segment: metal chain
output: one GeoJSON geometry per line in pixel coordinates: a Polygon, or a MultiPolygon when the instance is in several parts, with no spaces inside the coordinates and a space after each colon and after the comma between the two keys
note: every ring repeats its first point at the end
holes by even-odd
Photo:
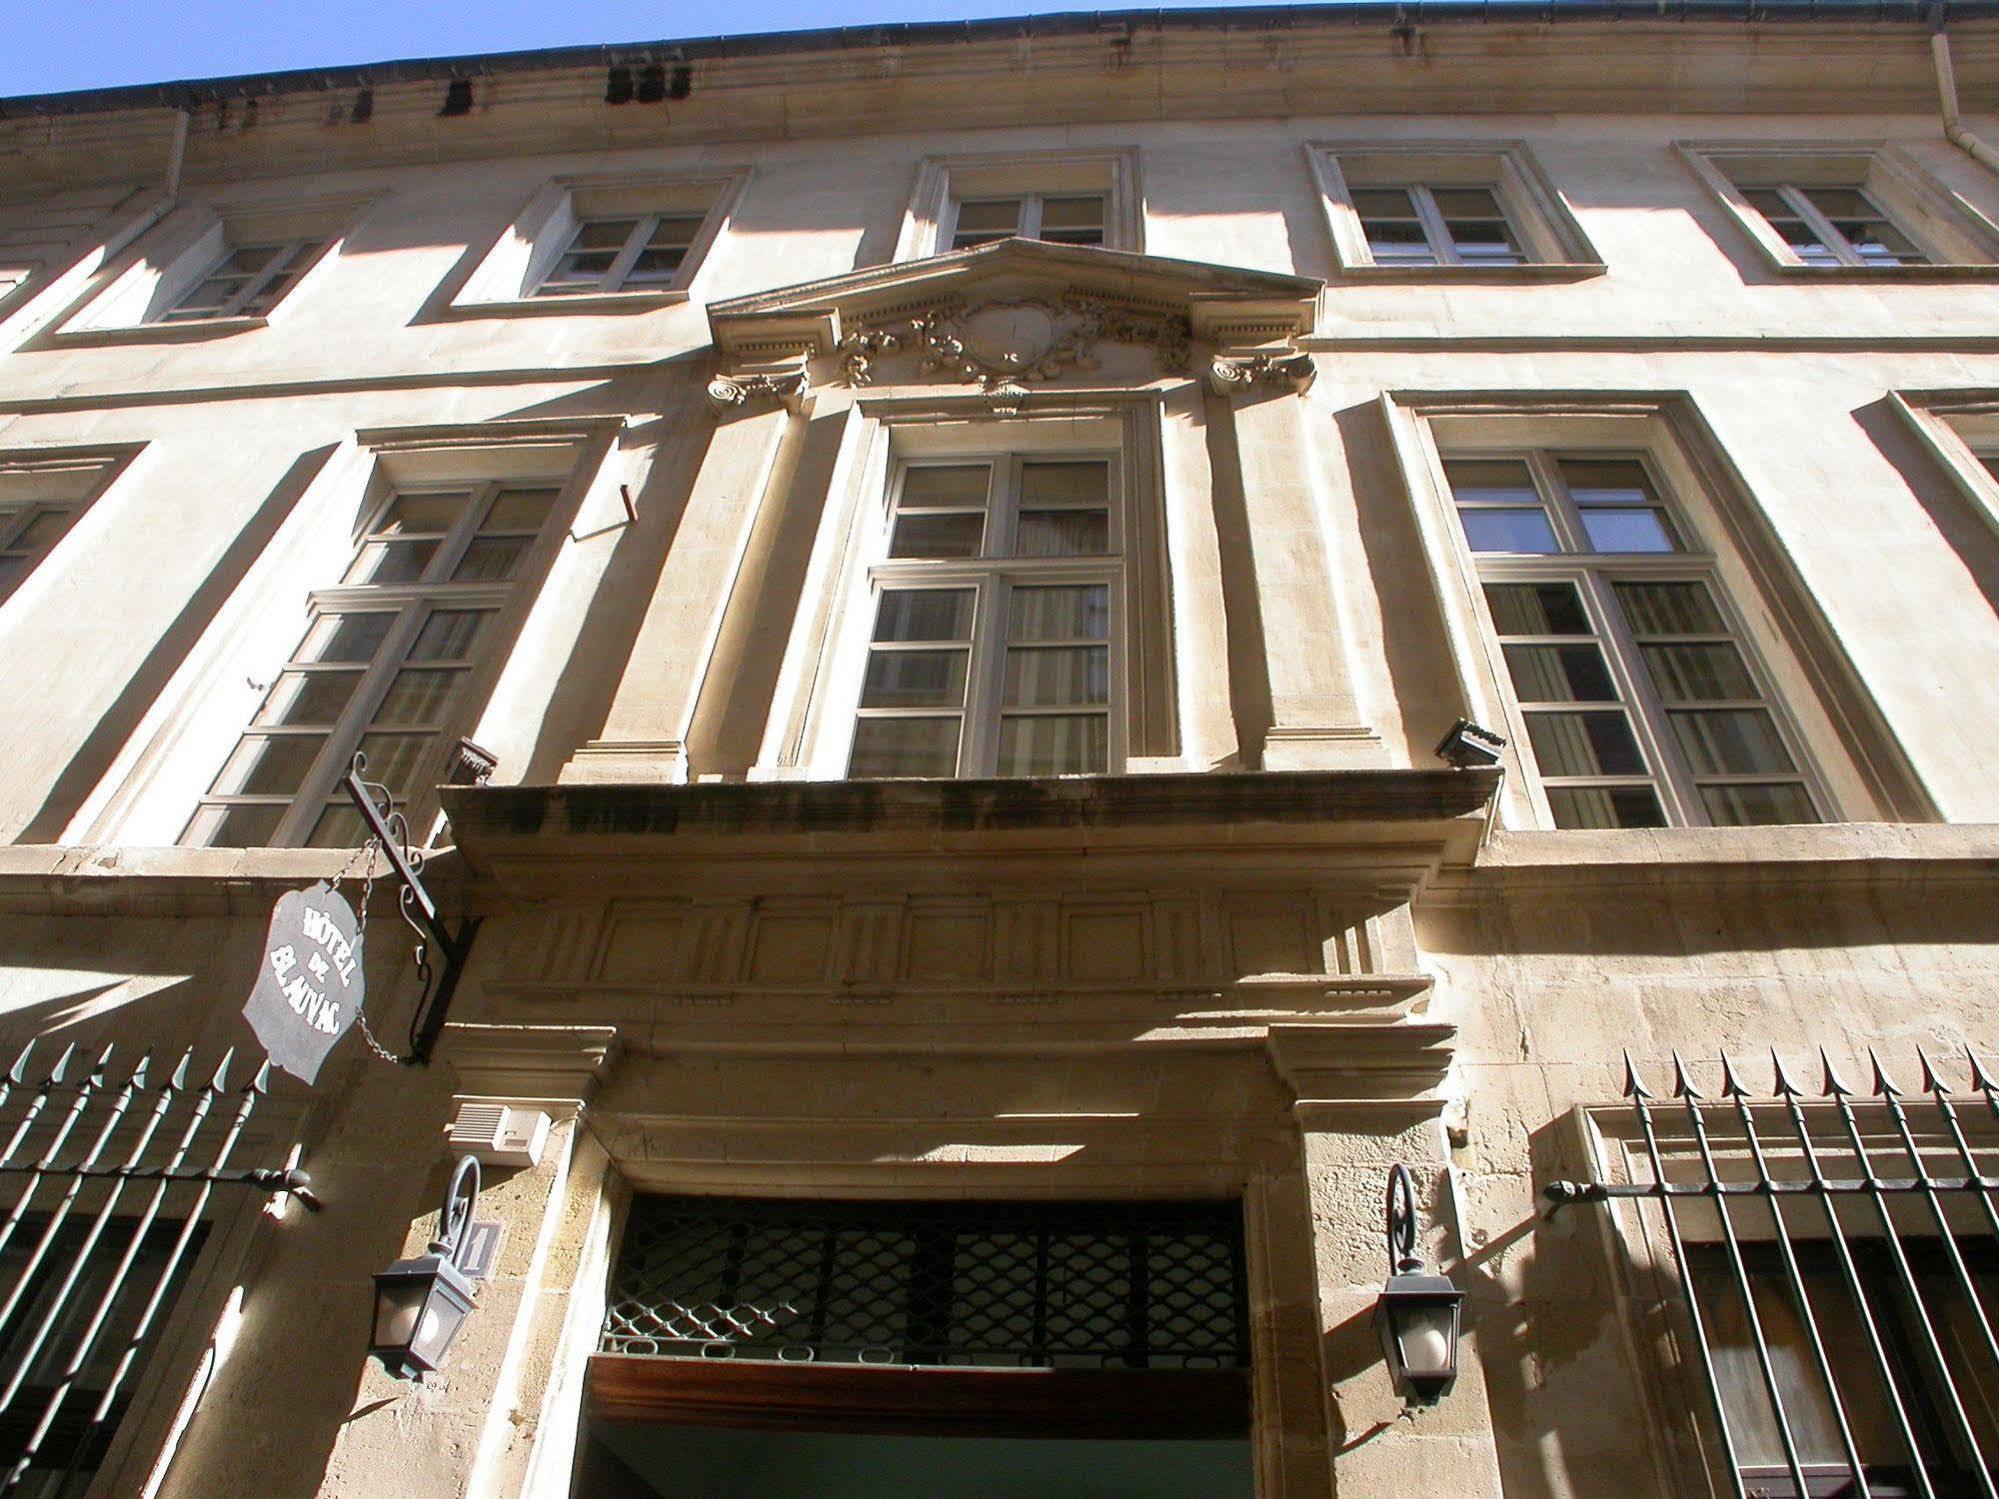
{"type": "MultiPolygon", "coordinates": [[[[380,846],[380,840],[370,836],[360,851],[366,860],[356,925],[355,959],[358,966],[365,964],[365,935],[368,910],[375,878],[375,865],[380,846]]],[[[405,1059],[385,1048],[374,1035],[368,1023],[364,1007],[356,1011],[358,1027],[366,1046],[382,1060],[398,1065],[405,1065],[405,1059]]]]}

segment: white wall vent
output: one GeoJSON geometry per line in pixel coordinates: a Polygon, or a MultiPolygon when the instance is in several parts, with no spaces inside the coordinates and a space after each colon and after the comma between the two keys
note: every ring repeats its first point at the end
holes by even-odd
{"type": "Polygon", "coordinates": [[[498,1103],[462,1103],[448,1138],[453,1155],[473,1154],[483,1166],[531,1167],[538,1164],[551,1124],[550,1116],[542,1111],[512,1108],[498,1103]]]}

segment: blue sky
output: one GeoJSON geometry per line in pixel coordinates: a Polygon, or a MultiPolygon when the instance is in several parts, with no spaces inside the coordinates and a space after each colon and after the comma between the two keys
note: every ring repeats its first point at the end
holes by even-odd
{"type": "MultiPolygon", "coordinates": [[[[802,0],[755,0],[733,5],[665,0],[594,0],[581,4],[559,0],[0,0],[0,97],[405,58],[916,20],[957,19],[1052,11],[1120,8],[1119,0],[851,0],[837,6],[802,0]]],[[[1214,0],[1141,0],[1146,8],[1218,3],[1214,0]]]]}

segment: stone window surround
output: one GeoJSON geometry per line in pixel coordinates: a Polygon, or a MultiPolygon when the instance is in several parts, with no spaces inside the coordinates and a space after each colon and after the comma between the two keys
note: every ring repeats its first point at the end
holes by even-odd
{"type": "MultiPolygon", "coordinates": [[[[1938,814],[1886,721],[1745,485],[1686,397],[1605,393],[1599,400],[1555,395],[1538,400],[1513,393],[1386,392],[1381,400],[1408,492],[1468,718],[1504,732],[1515,765],[1525,736],[1479,585],[1478,568],[1456,520],[1440,450],[1595,449],[1644,454],[1674,500],[1677,517],[1713,547],[1709,553],[1679,555],[1706,568],[1711,588],[1737,618],[1737,637],[1763,669],[1788,742],[1807,751],[1799,759],[1815,800],[1828,819],[1936,820],[1938,814]]],[[[1498,803],[1503,824],[1514,829],[1553,830],[1555,825],[1542,791],[1524,774],[1509,778],[1498,803]]]]}
{"type": "MultiPolygon", "coordinates": [[[[464,734],[497,747],[505,737],[481,727],[517,636],[624,419],[591,418],[565,421],[535,419],[359,430],[298,494],[283,522],[202,638],[181,663],[91,796],[79,808],[60,840],[172,847],[181,831],[170,824],[196,807],[304,630],[310,596],[328,589],[351,558],[363,526],[398,485],[419,487],[488,480],[545,482],[562,490],[544,531],[524,559],[516,585],[466,689],[464,734]]],[[[422,844],[434,827],[435,807],[412,804],[410,820],[414,841],[422,844]]]]}
{"type": "Polygon", "coordinates": [[[1480,142],[1461,140],[1357,140],[1309,142],[1304,148],[1342,276],[1357,281],[1503,281],[1576,280],[1604,274],[1606,268],[1575,217],[1524,141],[1480,142]],[[1528,260],[1518,265],[1378,265],[1372,260],[1362,220],[1352,201],[1352,187],[1407,184],[1484,186],[1494,190],[1528,260]]]}
{"type": "MultiPolygon", "coordinates": [[[[143,443],[106,446],[70,447],[0,451],[0,506],[26,501],[57,505],[72,514],[71,526],[41,553],[9,591],[4,581],[0,581],[0,609],[29,589],[38,573],[47,581],[57,575],[46,563],[69,541],[77,525],[143,449],[143,443]]],[[[10,540],[11,526],[0,517],[0,549],[10,540]]]]}
{"type": "Polygon", "coordinates": [[[1106,198],[1104,247],[1141,254],[1145,248],[1137,147],[975,153],[926,156],[920,160],[893,258],[896,263],[948,252],[956,202],[962,198],[1067,193],[1103,193],[1106,198]]]}
{"type": "Polygon", "coordinates": [[[495,240],[444,310],[448,316],[559,314],[611,310],[642,310],[681,304],[691,300],[716,242],[726,230],[752,173],[747,166],[684,172],[609,172],[551,178],[534,191],[495,240]],[[580,218],[699,211],[706,216],[671,287],[555,296],[537,296],[534,290],[566,247],[580,218]]]}
{"type": "Polygon", "coordinates": [[[1721,204],[1773,270],[1787,277],[1877,281],[1887,279],[1999,279],[1999,223],[1930,174],[1900,145],[1888,142],[1678,141],[1673,147],[1709,194],[1721,204]],[[1746,196],[1744,187],[1762,185],[1767,180],[1862,188],[1880,210],[1930,258],[1930,263],[1895,266],[1810,265],[1801,260],[1746,196]]]}
{"type": "Polygon", "coordinates": [[[105,283],[53,331],[59,343],[177,340],[216,336],[259,328],[284,317],[308,284],[318,281],[338,258],[343,241],[383,195],[370,193],[281,202],[254,200],[186,205],[168,217],[112,268],[105,283]],[[208,273],[234,245],[289,240],[312,239],[319,243],[281,298],[265,314],[155,321],[208,273]]]}
{"type": "Polygon", "coordinates": [[[1168,563],[1160,481],[1160,405],[1152,392],[1127,395],[1084,393],[1062,400],[1043,399],[1018,416],[995,420],[975,397],[865,397],[850,411],[849,453],[829,491],[826,522],[838,535],[821,610],[802,617],[787,656],[813,660],[808,682],[788,681],[775,706],[760,779],[844,779],[875,608],[868,575],[887,522],[891,479],[902,459],[913,457],[1088,454],[1114,453],[1113,496],[1123,536],[1121,625],[1112,679],[1124,702],[1112,735],[1114,771],[1168,768],[1178,744],[1168,563]]]}
{"type": "Polygon", "coordinates": [[[1999,455],[1999,389],[1940,391],[1913,390],[1890,393],[1889,404],[1913,432],[1920,445],[1959,488],[1977,519],[1999,537],[1999,480],[1982,459],[1999,455]]]}

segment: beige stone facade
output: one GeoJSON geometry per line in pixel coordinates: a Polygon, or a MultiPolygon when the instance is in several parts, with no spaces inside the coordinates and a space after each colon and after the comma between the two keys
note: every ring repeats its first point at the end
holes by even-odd
{"type": "MultiPolygon", "coordinates": [[[[1957,1197],[1844,1218],[1865,1276],[1905,1239],[1918,1278],[1960,1238],[1990,1291],[1999,1106],[1966,1089],[1963,1048],[1999,1044],[1999,17],[1961,4],[1856,17],[1356,7],[1029,20],[538,55],[0,102],[0,995],[8,1050],[37,1050],[0,1103],[10,1131],[53,1053],[261,1055],[241,1016],[273,902],[316,879],[356,899],[372,873],[365,968],[375,1036],[392,1052],[420,998],[383,861],[352,847],[337,778],[357,747],[394,781],[448,918],[480,920],[434,1062],[391,1066],[355,1034],[309,1087],[278,1075],[235,1162],[306,1169],[324,1209],[219,1185],[198,1210],[206,1227],[76,1496],[706,1494],[696,1479],[577,1484],[630,1205],[645,1194],[872,1203],[1239,1202],[1253,1490],[1261,1499],[1378,1495],[1614,1497],[1796,1490],[1761,1428],[1720,1439],[1701,1340],[1752,1384],[1716,1301],[1700,1331],[1681,1275],[1812,1273],[1847,1241],[1795,1199],[1774,1233],[1765,1199],[1549,1204],[1554,1182],[1644,1184],[1625,1056],[1656,1094],[1675,1180],[1699,1180],[1689,1114],[1669,1093],[1677,1058],[1715,1095],[1726,1050],[1785,1129],[1771,1049],[1816,1083],[1818,1048],[1859,1083],[1872,1047],[1957,1197]],[[371,1274],[435,1233],[448,1132],[469,1106],[546,1114],[536,1165],[489,1168],[499,1257],[441,1376],[395,1380],[366,1357],[371,1274]],[[1408,1413],[1370,1321],[1387,1270],[1382,1183],[1396,1161],[1418,1184],[1421,1255],[1468,1295],[1456,1387],[1408,1413]],[[1508,741],[1497,768],[1446,767],[1432,746],[1461,717],[1508,741]],[[1964,1153],[1919,1092],[1917,1048],[1953,1069],[1964,1153]],[[896,634],[882,600],[969,600],[950,624],[896,634]],[[981,498],[923,508],[909,476],[978,473],[981,498]],[[490,778],[457,775],[460,736],[489,752],[490,778]]],[[[1948,1426],[1946,1386],[1999,1399],[1953,1301],[1945,1378],[1896,1353],[1909,1405],[1948,1426]]],[[[0,1246],[0,1282],[46,1228],[42,1296],[65,1240],[66,1145],[0,1246]]],[[[1924,1439],[1943,1493],[1989,1491],[1988,1417],[1924,1439]]],[[[1889,1103],[1809,1100],[1815,1138],[1901,1140],[1889,1103]]],[[[1726,1180],[1751,1179],[1747,1139],[1728,1097],[1710,1099],[1726,1180]]],[[[1874,1492],[1919,1492],[1892,1451],[1856,1437],[1874,1492]]],[[[0,1350],[18,1362],[24,1314],[0,1312],[0,1350]]]]}

